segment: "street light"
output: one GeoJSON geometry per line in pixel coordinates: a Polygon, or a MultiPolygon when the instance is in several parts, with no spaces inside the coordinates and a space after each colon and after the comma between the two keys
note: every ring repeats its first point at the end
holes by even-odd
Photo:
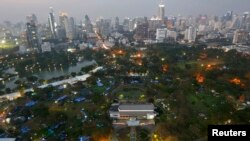
{"type": "Polygon", "coordinates": [[[2,40],[1,43],[4,44],[6,43],[6,40],[2,40]]]}

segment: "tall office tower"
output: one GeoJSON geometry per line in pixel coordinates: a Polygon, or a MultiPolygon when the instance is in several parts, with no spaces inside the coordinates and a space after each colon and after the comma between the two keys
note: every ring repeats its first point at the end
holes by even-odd
{"type": "Polygon", "coordinates": [[[185,30],[188,24],[188,20],[180,16],[177,18],[176,24],[175,22],[175,27],[179,30],[185,30]]]}
{"type": "Polygon", "coordinates": [[[165,6],[163,0],[161,0],[160,4],[159,5],[159,13],[158,18],[163,21],[164,21],[165,17],[165,6]]]}
{"type": "Polygon", "coordinates": [[[123,30],[125,31],[129,31],[129,23],[130,19],[129,18],[125,18],[123,22],[123,30]]]}
{"type": "Polygon", "coordinates": [[[166,23],[167,28],[169,29],[173,29],[176,21],[176,17],[168,17],[168,19],[166,23]]]}
{"type": "Polygon", "coordinates": [[[224,20],[227,21],[231,21],[233,18],[233,11],[227,11],[227,12],[224,16],[224,20]]]}
{"type": "Polygon", "coordinates": [[[162,24],[161,21],[154,18],[152,18],[148,21],[149,25],[149,30],[155,32],[156,32],[156,29],[160,27],[161,27],[162,24]]]}
{"type": "Polygon", "coordinates": [[[64,12],[60,12],[59,15],[59,25],[65,29],[66,29],[66,24],[68,21],[68,14],[64,12]]]}
{"type": "Polygon", "coordinates": [[[148,21],[146,17],[142,18],[136,18],[135,21],[136,21],[135,26],[135,31],[134,29],[135,33],[134,38],[136,40],[143,40],[148,39],[149,35],[149,25],[148,21]]]}
{"type": "Polygon", "coordinates": [[[110,34],[112,29],[111,26],[111,21],[113,20],[109,19],[103,19],[103,17],[101,17],[97,19],[96,22],[96,26],[97,32],[101,34],[102,36],[106,36],[106,37],[110,34]]]}
{"type": "Polygon", "coordinates": [[[65,27],[59,26],[57,26],[56,29],[56,33],[57,39],[61,41],[66,39],[66,32],[64,28],[65,27]]]}
{"type": "Polygon", "coordinates": [[[156,38],[157,42],[161,43],[164,42],[175,42],[177,38],[177,32],[173,30],[169,30],[165,27],[167,26],[161,26],[161,27],[156,29],[156,38]]]}
{"type": "Polygon", "coordinates": [[[118,31],[118,29],[120,24],[119,23],[119,19],[120,18],[116,17],[112,19],[111,26],[113,31],[118,31]]]}
{"type": "Polygon", "coordinates": [[[248,32],[244,30],[237,30],[234,32],[233,43],[236,44],[244,44],[248,42],[249,40],[249,32],[248,32]]]}
{"type": "Polygon", "coordinates": [[[165,38],[166,40],[167,34],[167,30],[168,32],[167,28],[158,28],[156,31],[156,38],[157,42],[161,42],[160,43],[164,42],[165,38]]]}
{"type": "Polygon", "coordinates": [[[202,25],[207,25],[208,21],[208,16],[206,15],[201,15],[199,18],[199,24],[202,25]]]}
{"type": "Polygon", "coordinates": [[[58,34],[57,38],[61,39],[65,39],[66,37],[66,29],[68,29],[68,22],[69,24],[68,18],[68,14],[64,12],[61,12],[59,15],[59,25],[61,25],[56,28],[57,30],[57,36],[58,34]],[[60,37],[61,38],[58,37],[59,35],[60,37]]]}
{"type": "Polygon", "coordinates": [[[130,32],[134,31],[134,30],[136,27],[137,26],[136,21],[135,19],[130,19],[129,22],[129,30],[130,32]]]}
{"type": "Polygon", "coordinates": [[[232,22],[230,28],[237,29],[241,28],[240,27],[240,23],[241,24],[239,16],[237,16],[235,15],[232,20],[232,22]]]}
{"type": "Polygon", "coordinates": [[[37,32],[37,28],[35,24],[33,23],[27,23],[26,26],[26,34],[28,46],[31,48],[38,48],[39,46],[39,42],[37,32]]]}
{"type": "Polygon", "coordinates": [[[75,21],[73,17],[71,17],[69,18],[68,27],[66,28],[66,32],[67,38],[71,39],[69,40],[75,39],[76,33],[76,28],[75,21]]]}
{"type": "Polygon", "coordinates": [[[187,29],[186,28],[185,35],[185,40],[187,40],[189,42],[195,42],[197,33],[196,28],[192,26],[188,26],[190,27],[187,29]]]}
{"type": "Polygon", "coordinates": [[[35,24],[38,24],[37,16],[34,14],[31,15],[33,22],[34,20],[35,24]]]}
{"type": "Polygon", "coordinates": [[[56,39],[56,24],[54,16],[53,8],[51,7],[50,6],[51,13],[50,11],[48,21],[51,34],[52,39],[56,39]]]}
{"type": "MultiPolygon", "coordinates": [[[[61,13],[60,13],[59,17],[59,21],[61,28],[65,31],[66,35],[67,38],[71,40],[75,38],[75,26],[74,19],[73,17],[69,18],[68,19],[68,14],[63,12],[61,13]]],[[[63,32],[60,33],[63,34],[63,32]]]]}
{"type": "Polygon", "coordinates": [[[167,36],[167,41],[170,42],[176,42],[177,38],[177,32],[174,30],[172,29],[167,31],[167,35],[166,38],[167,36]]]}
{"type": "Polygon", "coordinates": [[[31,15],[26,16],[26,19],[27,23],[33,23],[37,25],[38,23],[38,22],[37,18],[35,14],[31,14],[31,15]]]}
{"type": "Polygon", "coordinates": [[[241,28],[246,30],[250,31],[250,13],[248,12],[244,12],[241,23],[241,28]]]}
{"type": "Polygon", "coordinates": [[[84,23],[84,27],[87,33],[93,33],[93,26],[88,15],[85,15],[84,23]]]}

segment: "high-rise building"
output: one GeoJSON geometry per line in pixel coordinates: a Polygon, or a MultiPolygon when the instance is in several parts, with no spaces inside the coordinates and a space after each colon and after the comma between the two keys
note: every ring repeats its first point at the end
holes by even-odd
{"type": "Polygon", "coordinates": [[[68,29],[66,29],[66,34],[67,38],[72,39],[70,40],[75,39],[76,35],[76,28],[75,21],[73,17],[71,17],[69,18],[68,29]]]}
{"type": "Polygon", "coordinates": [[[175,26],[178,30],[182,30],[181,31],[186,29],[188,22],[187,20],[182,17],[179,16],[177,19],[175,26]]]}
{"type": "Polygon", "coordinates": [[[56,29],[56,35],[58,40],[65,40],[66,38],[66,33],[65,28],[61,26],[57,26],[56,29]]]}
{"type": "Polygon", "coordinates": [[[37,18],[35,14],[31,14],[31,15],[26,16],[26,19],[27,23],[35,23],[37,26],[38,22],[37,18]]]}
{"type": "Polygon", "coordinates": [[[241,28],[246,30],[249,31],[250,31],[250,13],[248,12],[244,12],[241,23],[241,28]]]}
{"type": "Polygon", "coordinates": [[[134,31],[135,31],[134,39],[140,41],[140,40],[144,40],[149,38],[149,24],[147,18],[148,17],[143,17],[139,18],[136,18],[135,21],[135,27],[134,31]]]}
{"type": "Polygon", "coordinates": [[[48,21],[51,34],[51,38],[54,39],[56,39],[56,24],[54,16],[53,8],[51,7],[50,6],[51,13],[50,11],[48,21]]]}
{"type": "Polygon", "coordinates": [[[59,22],[62,29],[64,29],[65,33],[66,33],[66,37],[71,40],[75,38],[75,24],[74,19],[73,17],[69,18],[68,19],[68,14],[64,12],[62,12],[61,14],[60,12],[59,18],[59,22]]]}
{"type": "Polygon", "coordinates": [[[249,34],[250,33],[244,30],[236,30],[234,33],[233,43],[236,44],[244,44],[250,41],[249,34]]]}
{"type": "Polygon", "coordinates": [[[111,19],[107,19],[99,18],[96,22],[97,31],[104,36],[108,36],[111,32],[111,22],[112,20],[111,19]]]}
{"type": "Polygon", "coordinates": [[[59,22],[61,27],[62,27],[65,32],[67,38],[69,38],[70,31],[69,26],[69,21],[68,14],[63,12],[62,11],[59,15],[59,22]]]}
{"type": "Polygon", "coordinates": [[[125,31],[129,31],[129,25],[130,19],[129,18],[125,18],[123,22],[123,30],[125,31]]]}
{"type": "Polygon", "coordinates": [[[223,19],[224,17],[224,21],[232,21],[233,17],[233,11],[226,11],[228,12],[224,15],[223,19]]]}
{"type": "Polygon", "coordinates": [[[165,6],[163,0],[161,0],[160,4],[159,5],[159,11],[158,18],[163,21],[164,21],[165,17],[165,6]]]}
{"type": "Polygon", "coordinates": [[[177,32],[174,30],[168,30],[167,33],[167,41],[170,42],[176,42],[177,38],[177,32]]]}
{"type": "Polygon", "coordinates": [[[157,42],[164,42],[165,38],[166,40],[167,34],[167,28],[158,28],[156,31],[156,38],[157,42]]]}
{"type": "Polygon", "coordinates": [[[157,28],[161,27],[162,23],[160,20],[154,19],[152,18],[148,21],[149,25],[149,29],[150,31],[154,31],[155,32],[157,28]]]}
{"type": "Polygon", "coordinates": [[[129,22],[129,29],[130,33],[131,31],[135,31],[134,30],[137,26],[136,20],[134,19],[130,19],[129,22]]]}
{"type": "Polygon", "coordinates": [[[84,27],[87,33],[93,33],[93,26],[88,15],[85,15],[84,23],[84,27]]]}
{"type": "Polygon", "coordinates": [[[60,12],[59,17],[59,25],[65,29],[66,29],[66,25],[68,21],[68,14],[64,12],[60,12]]]}
{"type": "Polygon", "coordinates": [[[239,29],[241,25],[240,18],[239,17],[235,15],[233,18],[233,20],[232,20],[230,28],[235,29],[239,29]]]}
{"type": "Polygon", "coordinates": [[[35,24],[33,23],[27,23],[26,26],[26,31],[27,43],[30,48],[38,48],[39,46],[39,42],[37,34],[37,29],[35,24]]]}
{"type": "Polygon", "coordinates": [[[112,30],[117,31],[118,31],[120,23],[119,25],[119,19],[120,18],[116,17],[113,19],[112,20],[111,24],[112,30]]]}
{"type": "Polygon", "coordinates": [[[173,30],[169,30],[165,27],[160,27],[162,28],[158,28],[156,31],[156,38],[157,42],[161,42],[159,43],[166,42],[175,42],[177,38],[177,32],[173,30]]]}
{"type": "Polygon", "coordinates": [[[189,42],[195,42],[196,38],[197,32],[196,28],[192,26],[188,26],[190,27],[186,29],[185,34],[185,40],[187,40],[189,42]]]}

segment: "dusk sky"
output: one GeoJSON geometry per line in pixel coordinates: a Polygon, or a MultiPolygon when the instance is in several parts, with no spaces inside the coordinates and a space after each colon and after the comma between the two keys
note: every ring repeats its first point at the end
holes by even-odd
{"type": "MultiPolygon", "coordinates": [[[[107,17],[107,18],[111,17],[118,16],[122,18],[127,17],[131,17],[146,16],[150,17],[157,14],[157,7],[160,0],[1,0],[0,9],[0,22],[8,20],[15,22],[20,21],[24,21],[26,16],[32,13],[36,14],[38,18],[39,22],[46,22],[50,6],[54,7],[55,14],[58,15],[59,11],[63,11],[67,12],[71,16],[75,17],[79,21],[86,13],[93,19],[100,16],[107,17]]],[[[226,11],[231,10],[235,11],[237,13],[241,14],[246,11],[250,11],[250,0],[165,0],[166,8],[166,15],[195,15],[202,14],[215,15],[222,16],[226,11]]]]}

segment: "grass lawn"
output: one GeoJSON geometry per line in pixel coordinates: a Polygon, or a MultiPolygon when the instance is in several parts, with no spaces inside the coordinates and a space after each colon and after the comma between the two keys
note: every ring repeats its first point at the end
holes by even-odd
{"type": "Polygon", "coordinates": [[[177,63],[177,67],[179,67],[181,69],[185,69],[185,65],[187,64],[191,65],[191,68],[194,68],[200,70],[202,65],[205,67],[208,65],[212,65],[212,66],[221,64],[225,63],[220,59],[214,59],[210,58],[210,59],[201,60],[193,61],[181,62],[177,63]]]}
{"type": "Polygon", "coordinates": [[[142,89],[131,87],[125,87],[127,88],[123,88],[117,91],[116,92],[116,96],[119,100],[132,101],[136,101],[145,102],[146,98],[144,91],[140,90],[142,89]]]}

